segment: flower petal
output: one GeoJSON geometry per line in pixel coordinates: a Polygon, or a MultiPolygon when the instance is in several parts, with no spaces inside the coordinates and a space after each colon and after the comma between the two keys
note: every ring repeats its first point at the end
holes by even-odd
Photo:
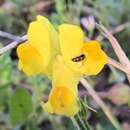
{"type": "MultiPolygon", "coordinates": [[[[41,73],[41,70],[44,70],[43,74],[47,75],[50,79],[52,75],[52,69],[53,59],[54,59],[56,54],[59,53],[59,47],[58,34],[57,32],[51,24],[48,19],[42,16],[37,16],[37,20],[33,22],[30,23],[28,31],[28,43],[34,51],[35,49],[36,55],[38,54],[41,58],[41,63],[43,68],[39,68],[38,72],[36,73],[35,71],[35,74],[37,74],[41,73]]],[[[25,64],[23,63],[25,59],[25,58],[22,58],[23,60],[20,59],[19,64],[19,68],[22,68],[25,73],[26,70],[26,73],[33,75],[32,68],[29,68],[30,65],[25,64]]],[[[31,62],[33,56],[31,55],[30,54],[30,59],[27,55],[29,62],[28,60],[28,64],[30,62],[31,64],[32,60],[31,62]]],[[[37,60],[36,61],[35,57],[33,62],[36,64],[37,60]]],[[[26,52],[23,53],[25,53],[24,56],[26,57],[26,52]]],[[[38,62],[37,65],[38,67],[38,62]]]]}
{"type": "Polygon", "coordinates": [[[90,41],[86,43],[84,41],[84,36],[81,29],[78,26],[66,24],[64,24],[59,27],[59,34],[60,44],[61,50],[65,64],[69,67],[70,67],[71,70],[80,75],[95,75],[99,73],[107,62],[107,57],[106,55],[101,48],[99,43],[96,41],[90,41]]]}
{"type": "Polygon", "coordinates": [[[73,59],[72,58],[77,56],[80,55],[82,47],[83,47],[84,35],[80,27],[79,27],[75,25],[67,24],[63,24],[59,26],[59,34],[60,44],[61,52],[64,58],[64,59],[69,60],[73,59]]]}
{"type": "Polygon", "coordinates": [[[44,64],[43,62],[44,58],[43,56],[42,58],[42,54],[41,56],[38,51],[28,43],[24,43],[20,45],[19,45],[17,49],[17,53],[20,60],[19,61],[18,65],[19,69],[22,69],[23,71],[24,72],[28,75],[35,75],[43,72],[44,67],[45,69],[44,64]]]}
{"type": "Polygon", "coordinates": [[[58,55],[55,60],[53,66],[52,82],[52,85],[55,86],[67,86],[75,92],[76,95],[77,93],[77,85],[80,79],[80,76],[74,73],[69,67],[64,64],[63,57],[59,55],[58,55]]]}
{"type": "Polygon", "coordinates": [[[28,31],[28,37],[29,43],[41,53],[41,55],[44,55],[44,63],[46,67],[49,63],[53,55],[55,55],[57,50],[58,50],[58,35],[56,31],[48,20],[47,18],[41,16],[37,16],[37,21],[35,21],[31,23],[30,23],[28,31]]]}
{"type": "Polygon", "coordinates": [[[103,50],[101,48],[100,44],[96,41],[90,41],[84,44],[83,50],[82,50],[86,57],[86,59],[83,64],[81,68],[80,69],[83,74],[90,75],[95,75],[99,73],[103,68],[104,66],[107,62],[107,56],[103,50]]]}
{"type": "Polygon", "coordinates": [[[44,60],[45,62],[43,63],[47,66],[49,62],[51,53],[50,38],[50,34],[48,29],[48,25],[47,25],[46,21],[45,21],[38,17],[37,21],[31,22],[29,26],[28,33],[28,39],[29,43],[41,53],[41,55],[45,55],[44,60]]]}
{"type": "Polygon", "coordinates": [[[60,86],[58,87],[54,87],[51,91],[50,95],[49,96],[49,100],[44,106],[45,111],[49,112],[53,112],[52,111],[57,114],[67,116],[74,116],[79,110],[79,108],[77,102],[77,98],[74,94],[73,91],[71,91],[68,87],[64,87],[60,86]]]}

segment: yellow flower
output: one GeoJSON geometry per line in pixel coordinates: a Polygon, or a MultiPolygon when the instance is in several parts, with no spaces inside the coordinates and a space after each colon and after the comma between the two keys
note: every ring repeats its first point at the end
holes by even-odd
{"type": "Polygon", "coordinates": [[[82,75],[95,75],[101,71],[104,66],[107,62],[107,56],[101,48],[100,44],[96,41],[91,41],[85,42],[85,37],[80,27],[74,25],[66,24],[62,24],[59,28],[59,34],[57,32],[48,20],[44,17],[38,16],[36,21],[30,23],[29,28],[27,33],[28,37],[28,41],[18,46],[17,51],[19,61],[18,65],[20,70],[21,70],[28,75],[44,74],[52,78],[52,89],[49,96],[47,103],[43,103],[42,105],[45,111],[50,112],[48,113],[53,113],[70,117],[78,113],[80,109],[78,103],[78,90],[77,85],[82,75]]]}
{"type": "Polygon", "coordinates": [[[24,43],[20,45],[17,50],[18,55],[19,59],[18,65],[19,69],[24,71],[27,75],[31,75],[38,74],[44,71],[44,60],[40,60],[43,58],[39,52],[38,51],[38,50],[33,47],[28,43],[24,43]]]}
{"type": "Polygon", "coordinates": [[[80,77],[76,76],[69,68],[64,65],[63,61],[61,56],[57,56],[56,60],[55,61],[53,69],[53,73],[52,86],[53,86],[49,96],[48,102],[44,104],[43,105],[44,110],[50,113],[55,113],[61,115],[67,116],[69,117],[73,116],[78,113],[79,109],[78,104],[78,96],[77,85],[79,81],[80,77]]]}
{"type": "Polygon", "coordinates": [[[85,37],[80,27],[79,27],[75,25],[65,24],[63,24],[59,26],[59,35],[61,52],[66,65],[71,68],[71,69],[79,74],[91,75],[95,75],[99,73],[107,62],[107,57],[103,50],[101,48],[100,44],[96,41],[91,41],[85,42],[85,37]]]}
{"type": "Polygon", "coordinates": [[[19,69],[23,70],[27,75],[34,75],[44,73],[51,73],[51,68],[52,60],[57,53],[58,49],[58,38],[56,30],[53,27],[50,22],[46,18],[41,16],[37,16],[37,20],[33,22],[30,23],[27,35],[28,35],[28,41],[18,46],[17,52],[19,60],[19,69]]]}
{"type": "Polygon", "coordinates": [[[45,111],[52,113],[55,113],[61,115],[68,116],[70,117],[76,115],[79,110],[76,97],[73,93],[73,91],[67,87],[57,86],[59,87],[54,87],[51,91],[50,95],[49,96],[49,100],[45,105],[44,103],[44,107],[45,111]]]}

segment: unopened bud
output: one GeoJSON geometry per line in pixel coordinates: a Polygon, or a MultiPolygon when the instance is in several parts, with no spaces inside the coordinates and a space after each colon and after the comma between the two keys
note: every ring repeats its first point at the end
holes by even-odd
{"type": "Polygon", "coordinates": [[[84,17],[81,19],[81,23],[83,27],[89,31],[93,30],[95,27],[95,21],[94,16],[87,16],[89,17],[84,17]]]}

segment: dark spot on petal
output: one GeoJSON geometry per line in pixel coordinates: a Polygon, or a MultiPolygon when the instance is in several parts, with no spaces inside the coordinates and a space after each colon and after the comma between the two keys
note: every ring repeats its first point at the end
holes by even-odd
{"type": "Polygon", "coordinates": [[[82,55],[76,57],[71,60],[74,62],[79,62],[84,60],[85,59],[85,55],[84,54],[80,54],[82,55]]]}

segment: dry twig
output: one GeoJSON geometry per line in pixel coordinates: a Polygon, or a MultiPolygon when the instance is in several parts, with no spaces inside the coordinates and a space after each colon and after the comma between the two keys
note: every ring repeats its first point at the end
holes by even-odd
{"type": "MultiPolygon", "coordinates": [[[[113,48],[121,64],[126,67],[126,71],[130,72],[130,62],[128,58],[123,50],[117,40],[111,33],[112,32],[110,32],[101,24],[96,24],[96,26],[101,32],[109,41],[113,48]]],[[[130,74],[127,73],[127,76],[130,84],[130,74]]]]}
{"type": "Polygon", "coordinates": [[[7,32],[1,31],[0,29],[0,37],[6,38],[14,41],[15,40],[17,40],[21,38],[18,36],[16,36],[7,32]]]}
{"type": "Polygon", "coordinates": [[[19,44],[27,40],[27,35],[25,35],[19,39],[15,41],[14,41],[6,46],[0,49],[0,55],[1,55],[6,52],[17,46],[19,44]]]}
{"type": "MultiPolygon", "coordinates": [[[[127,23],[124,23],[118,26],[113,29],[112,28],[109,32],[112,34],[115,34],[120,32],[124,30],[125,29],[130,26],[130,22],[125,22],[127,23]]],[[[104,36],[100,35],[98,35],[95,39],[99,41],[102,41],[104,38],[104,36]]]]}

